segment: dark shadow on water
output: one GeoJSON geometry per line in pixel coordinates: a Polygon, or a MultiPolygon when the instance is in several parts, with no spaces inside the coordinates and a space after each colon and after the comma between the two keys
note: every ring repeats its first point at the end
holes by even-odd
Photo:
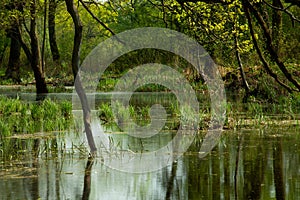
{"type": "Polygon", "coordinates": [[[257,200],[261,198],[262,188],[263,183],[267,164],[268,149],[268,145],[265,144],[261,141],[257,141],[256,144],[256,148],[253,148],[251,152],[249,150],[248,152],[244,151],[244,179],[248,181],[244,183],[244,194],[243,199],[250,199],[257,200]]]}
{"type": "Polygon", "coordinates": [[[167,190],[165,199],[168,200],[170,200],[172,196],[172,193],[174,193],[174,184],[177,184],[173,181],[176,181],[177,164],[176,162],[175,162],[172,163],[171,173],[167,184],[167,189],[165,190],[167,190]]]}
{"type": "Polygon", "coordinates": [[[283,172],[283,158],[282,139],[283,138],[279,137],[277,138],[276,138],[273,144],[273,170],[275,187],[276,195],[276,199],[279,200],[284,200],[285,198],[285,186],[283,178],[284,177],[283,172]]]}
{"type": "Polygon", "coordinates": [[[234,183],[235,199],[237,200],[239,199],[238,188],[239,185],[238,180],[238,171],[240,164],[241,157],[243,144],[244,138],[242,134],[241,136],[238,141],[239,141],[238,144],[236,157],[235,166],[234,179],[234,183]]]}
{"type": "Polygon", "coordinates": [[[46,99],[48,94],[46,93],[42,93],[44,94],[36,94],[36,101],[42,101],[46,99]]]}

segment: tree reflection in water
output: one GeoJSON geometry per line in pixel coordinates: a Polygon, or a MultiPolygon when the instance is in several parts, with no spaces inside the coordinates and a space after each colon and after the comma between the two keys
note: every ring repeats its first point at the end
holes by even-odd
{"type": "Polygon", "coordinates": [[[94,158],[92,156],[88,156],[90,157],[88,158],[84,174],[84,187],[83,191],[82,200],[88,200],[90,195],[91,187],[91,172],[94,161],[94,158]]]}
{"type": "Polygon", "coordinates": [[[276,195],[276,199],[279,200],[284,200],[285,198],[285,186],[283,178],[284,177],[283,172],[283,158],[282,139],[281,137],[277,137],[273,143],[273,167],[274,179],[276,195]]]}
{"type": "Polygon", "coordinates": [[[270,134],[249,130],[239,134],[233,133],[224,134],[219,144],[211,153],[201,160],[198,159],[198,154],[192,145],[186,154],[171,165],[153,173],[135,174],[122,172],[109,168],[96,158],[87,158],[87,154],[74,150],[68,151],[61,140],[57,138],[53,139],[18,140],[12,139],[0,142],[4,153],[0,155],[0,199],[100,199],[176,199],[259,199],[295,199],[300,196],[298,188],[300,184],[300,173],[299,169],[300,161],[299,137],[298,133],[288,134],[270,134]]]}

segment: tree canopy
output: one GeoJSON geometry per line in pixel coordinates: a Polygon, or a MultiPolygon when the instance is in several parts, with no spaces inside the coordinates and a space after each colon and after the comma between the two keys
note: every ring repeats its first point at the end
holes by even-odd
{"type": "MultiPolygon", "coordinates": [[[[298,0],[190,0],[186,1],[180,0],[123,0],[109,1],[77,0],[71,2],[78,11],[82,24],[82,36],[79,63],[100,42],[113,35],[129,29],[140,27],[166,27],[184,33],[197,40],[210,54],[218,65],[222,66],[225,72],[224,79],[230,70],[235,75],[248,95],[256,95],[261,81],[256,79],[255,74],[265,74],[271,77],[281,90],[291,92],[300,92],[300,69],[299,60],[300,56],[299,43],[300,34],[299,30],[300,6],[298,0]]],[[[74,58],[74,37],[75,31],[73,21],[68,12],[65,1],[59,0],[5,0],[0,2],[0,59],[2,80],[11,79],[16,82],[21,83],[28,73],[33,75],[38,93],[48,93],[47,85],[51,84],[53,78],[72,75],[72,54],[74,58]]],[[[130,65],[131,60],[125,60],[124,65],[130,65]]]]}

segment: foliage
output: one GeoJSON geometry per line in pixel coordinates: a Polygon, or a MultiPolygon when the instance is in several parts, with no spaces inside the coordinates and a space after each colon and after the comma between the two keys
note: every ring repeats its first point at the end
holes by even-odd
{"type": "MultiPolygon", "coordinates": [[[[269,89],[270,82],[266,86],[264,77],[255,82],[256,73],[260,73],[265,70],[260,67],[262,63],[256,53],[250,33],[250,29],[242,2],[238,0],[226,1],[208,1],[154,0],[150,1],[140,0],[118,0],[110,1],[85,2],[96,17],[116,34],[129,29],[140,27],[165,27],[182,32],[196,39],[210,54],[217,64],[221,65],[224,70],[234,72],[237,78],[234,84],[239,90],[242,86],[238,70],[238,64],[235,58],[235,51],[236,45],[247,71],[246,75],[252,89],[257,88],[255,84],[261,84],[260,89],[269,89]]],[[[45,58],[45,74],[49,84],[60,87],[65,84],[72,84],[72,71],[70,67],[74,33],[72,20],[69,16],[64,1],[57,1],[56,18],[56,36],[61,58],[59,63],[52,61],[48,35],[46,35],[45,58]]],[[[172,66],[181,73],[185,73],[190,66],[184,60],[164,52],[146,51],[135,51],[121,57],[109,67],[100,81],[98,89],[102,91],[110,91],[114,86],[118,78],[129,69],[141,64],[152,62],[158,62],[172,66]]],[[[0,3],[1,10],[0,15],[0,56],[2,63],[1,76],[7,67],[9,38],[7,32],[15,21],[19,22],[23,40],[26,44],[30,44],[30,38],[27,32],[30,26],[30,1],[11,1],[5,0],[0,3]],[[18,2],[22,2],[22,9],[15,9],[18,2]]],[[[288,68],[292,75],[299,81],[299,44],[300,32],[298,31],[299,25],[287,12],[282,11],[282,30],[279,36],[280,50],[278,54],[286,65],[292,65],[296,67],[288,68]]],[[[111,36],[110,32],[95,20],[77,0],[74,4],[78,9],[83,25],[83,38],[81,48],[81,62],[97,44],[111,36]]],[[[263,33],[257,21],[253,20],[255,36],[262,51],[275,74],[282,80],[287,79],[274,63],[267,50],[263,33]]],[[[263,1],[246,1],[256,6],[268,24],[272,24],[274,10],[265,3],[272,4],[270,0],[263,1]]],[[[38,18],[37,24],[38,38],[41,44],[43,33],[44,1],[37,1],[36,14],[38,18]]],[[[23,51],[21,55],[21,72],[20,77],[23,82],[28,82],[26,77],[33,77],[31,70],[28,66],[28,62],[23,51]]],[[[195,88],[204,89],[202,79],[193,73],[191,77],[188,73],[187,78],[195,88]]],[[[283,6],[288,7],[287,11],[298,17],[300,12],[299,7],[283,2],[283,6]]],[[[151,85],[141,89],[145,91],[161,90],[165,89],[151,85]]],[[[1,80],[1,84],[10,84],[10,81],[1,80]]],[[[274,98],[275,93],[266,98],[274,98]]],[[[270,30],[274,31],[273,26],[269,26],[270,30]]],[[[261,91],[265,93],[273,93],[270,91],[261,91]]],[[[265,95],[256,95],[260,96],[265,97],[265,95]]]]}

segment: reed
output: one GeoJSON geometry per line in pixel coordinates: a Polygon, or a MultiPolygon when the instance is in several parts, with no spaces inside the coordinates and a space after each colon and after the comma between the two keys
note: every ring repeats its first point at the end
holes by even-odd
{"type": "Polygon", "coordinates": [[[51,100],[47,99],[41,102],[29,102],[18,99],[20,98],[13,99],[5,97],[0,97],[0,129],[1,137],[7,137],[15,134],[26,133],[33,133],[43,131],[55,131],[64,130],[70,127],[72,120],[72,106],[71,102],[55,102],[51,100]]]}

